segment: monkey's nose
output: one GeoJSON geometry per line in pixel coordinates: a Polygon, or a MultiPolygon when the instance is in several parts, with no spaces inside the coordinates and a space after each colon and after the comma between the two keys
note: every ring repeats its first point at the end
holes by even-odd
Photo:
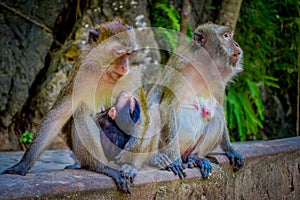
{"type": "Polygon", "coordinates": [[[127,73],[128,71],[128,67],[124,65],[120,65],[118,69],[118,72],[123,75],[127,73]]]}

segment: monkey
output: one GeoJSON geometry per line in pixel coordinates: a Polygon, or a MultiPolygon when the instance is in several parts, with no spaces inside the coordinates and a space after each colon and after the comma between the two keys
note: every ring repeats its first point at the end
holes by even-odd
{"type": "Polygon", "coordinates": [[[135,35],[132,27],[127,25],[122,19],[118,18],[112,21],[103,23],[96,26],[95,30],[89,32],[89,47],[80,54],[73,67],[68,81],[59,94],[56,101],[38,128],[36,136],[31,146],[27,149],[22,158],[19,162],[10,168],[7,169],[2,173],[26,175],[35,162],[53,139],[60,131],[66,131],[68,139],[67,142],[74,153],[76,158],[79,162],[81,167],[89,170],[107,175],[113,178],[118,188],[125,193],[129,193],[129,179],[123,176],[121,171],[109,166],[101,145],[99,128],[93,118],[101,106],[108,107],[111,105],[112,94],[115,86],[120,79],[128,74],[129,69],[128,60],[137,47],[135,35]]]}
{"type": "Polygon", "coordinates": [[[211,163],[206,157],[215,149],[220,147],[230,161],[234,171],[238,171],[244,164],[243,156],[230,145],[229,135],[224,115],[223,100],[226,86],[238,72],[242,71],[243,52],[238,43],[233,40],[233,31],[227,27],[208,23],[197,27],[193,34],[193,41],[187,45],[179,48],[171,55],[160,79],[151,90],[147,97],[147,102],[159,102],[161,121],[161,130],[157,156],[159,159],[154,160],[156,165],[161,168],[162,167],[170,171],[182,178],[186,176],[184,162],[189,168],[198,167],[204,179],[208,178],[212,171],[211,163]]]}
{"type": "Polygon", "coordinates": [[[106,156],[109,161],[115,161],[115,158],[125,146],[129,140],[131,136],[131,130],[140,118],[140,111],[141,113],[140,106],[138,100],[134,96],[129,94],[126,92],[122,92],[117,99],[116,104],[112,107],[101,112],[96,115],[96,120],[99,124],[100,128],[100,134],[101,142],[104,152],[106,156]]]}

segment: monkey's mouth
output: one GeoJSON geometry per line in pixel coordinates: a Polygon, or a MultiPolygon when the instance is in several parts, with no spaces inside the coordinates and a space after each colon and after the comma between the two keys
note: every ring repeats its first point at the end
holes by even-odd
{"type": "Polygon", "coordinates": [[[117,72],[113,71],[112,73],[111,71],[111,77],[116,81],[120,79],[122,77],[123,77],[124,74],[121,74],[117,72]]]}
{"type": "Polygon", "coordinates": [[[231,62],[233,65],[234,67],[236,65],[239,59],[239,55],[237,54],[233,54],[230,58],[231,62]]]}

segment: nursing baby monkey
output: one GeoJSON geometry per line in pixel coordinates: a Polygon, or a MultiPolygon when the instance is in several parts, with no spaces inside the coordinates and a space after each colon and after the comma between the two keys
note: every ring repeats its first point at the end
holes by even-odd
{"type": "Polygon", "coordinates": [[[116,157],[125,146],[129,140],[132,136],[130,134],[135,125],[140,118],[141,111],[139,103],[137,99],[132,95],[126,92],[122,92],[119,96],[114,106],[97,114],[96,120],[99,124],[101,130],[100,134],[101,142],[104,152],[106,156],[109,161],[116,161],[116,157]]]}
{"type": "Polygon", "coordinates": [[[92,171],[105,174],[113,178],[120,190],[129,194],[129,188],[130,180],[122,175],[121,171],[110,167],[100,142],[100,133],[101,131],[94,120],[96,113],[100,107],[110,107],[114,88],[119,79],[128,73],[128,58],[134,51],[136,47],[136,39],[131,27],[125,24],[120,18],[113,21],[104,23],[97,26],[95,30],[91,31],[89,35],[90,48],[82,53],[77,60],[73,68],[68,81],[58,96],[55,103],[42,122],[37,131],[36,137],[31,145],[26,151],[20,162],[2,173],[25,175],[30,169],[41,154],[54,138],[60,131],[66,132],[69,138],[67,142],[74,153],[81,167],[92,171]]]}

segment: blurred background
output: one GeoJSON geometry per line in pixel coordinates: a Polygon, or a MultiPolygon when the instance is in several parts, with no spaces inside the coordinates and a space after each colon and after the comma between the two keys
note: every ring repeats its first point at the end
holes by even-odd
{"type": "MultiPolygon", "coordinates": [[[[232,141],[265,140],[295,136],[299,135],[299,67],[300,59],[299,48],[300,2],[296,0],[275,1],[269,0],[260,1],[240,0],[221,0],[217,1],[207,0],[100,0],[0,0],[0,106],[0,151],[17,150],[24,150],[31,142],[37,127],[42,119],[53,104],[60,90],[67,78],[75,60],[86,44],[88,31],[101,22],[111,20],[118,16],[136,28],[145,27],[162,27],[183,33],[190,37],[197,26],[206,22],[212,22],[217,24],[231,26],[235,31],[234,39],[239,43],[244,52],[244,70],[227,89],[225,105],[226,111],[226,117],[232,141]]],[[[133,62],[166,63],[171,51],[175,50],[178,42],[176,37],[163,30],[155,33],[148,32],[145,41],[155,43],[158,47],[167,44],[169,51],[153,51],[144,53],[142,58],[137,59],[133,62]]],[[[144,69],[144,76],[148,79],[155,79],[161,69],[144,69]]],[[[49,148],[54,149],[62,149],[66,147],[60,135],[49,148]]]]}

